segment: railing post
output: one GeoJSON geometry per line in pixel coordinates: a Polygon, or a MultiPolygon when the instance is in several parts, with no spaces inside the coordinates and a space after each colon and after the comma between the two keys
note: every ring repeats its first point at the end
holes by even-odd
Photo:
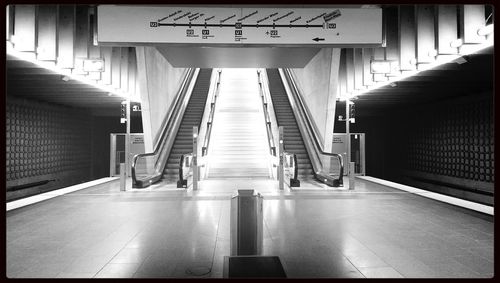
{"type": "Polygon", "coordinates": [[[280,125],[279,130],[279,157],[278,174],[279,188],[280,190],[284,190],[284,127],[280,125]]]}
{"type": "Polygon", "coordinates": [[[198,179],[199,181],[198,173],[197,156],[198,136],[198,127],[194,125],[193,130],[193,157],[192,162],[193,182],[193,190],[197,190],[198,188],[198,179]]]}

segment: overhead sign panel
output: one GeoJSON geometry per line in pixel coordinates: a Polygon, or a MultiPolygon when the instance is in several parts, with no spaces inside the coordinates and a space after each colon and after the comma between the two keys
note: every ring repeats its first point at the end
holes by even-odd
{"type": "Polygon", "coordinates": [[[175,44],[218,44],[293,45],[380,45],[382,41],[382,9],[376,8],[232,8],[144,6],[98,5],[98,43],[118,44],[122,43],[143,44],[168,43],[175,44]]]}

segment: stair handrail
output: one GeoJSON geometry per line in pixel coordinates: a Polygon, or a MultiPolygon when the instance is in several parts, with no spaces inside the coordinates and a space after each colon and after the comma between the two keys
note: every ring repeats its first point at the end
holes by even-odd
{"type": "Polygon", "coordinates": [[[263,80],[261,76],[261,70],[257,70],[258,78],[259,90],[262,102],[265,122],[266,124],[266,129],[270,151],[270,155],[276,156],[276,147],[272,131],[272,124],[269,112],[269,105],[268,100],[269,102],[268,96],[265,95],[268,93],[266,93],[263,80]]]}
{"type": "MultiPolygon", "coordinates": [[[[307,124],[307,131],[311,133],[310,136],[314,140],[315,150],[319,154],[328,156],[337,157],[339,161],[340,169],[339,178],[336,180],[334,180],[334,184],[343,185],[343,178],[344,164],[343,160],[342,155],[337,153],[325,152],[319,141],[318,134],[315,127],[311,124],[312,119],[307,107],[305,105],[300,94],[300,92],[292,76],[291,71],[287,68],[280,69],[282,73],[286,78],[286,83],[292,88],[291,94],[294,100],[300,108],[298,112],[300,116],[305,116],[304,119],[307,124]]],[[[315,170],[315,175],[322,175],[316,177],[323,181],[327,176],[323,176],[319,170],[315,170]]],[[[321,164],[321,160],[318,160],[320,164],[321,164]]]]}
{"type": "Polygon", "coordinates": [[[219,96],[220,82],[222,70],[218,69],[216,75],[217,76],[216,81],[215,88],[213,89],[212,98],[210,105],[210,111],[207,123],[207,127],[203,145],[202,148],[202,156],[205,156],[207,154],[210,141],[212,127],[215,110],[215,106],[218,96],[219,96]]]}
{"type": "Polygon", "coordinates": [[[166,158],[161,158],[162,156],[169,155],[164,153],[164,145],[174,140],[176,135],[168,135],[173,133],[172,128],[181,121],[183,115],[189,101],[192,92],[193,82],[199,72],[199,68],[189,68],[183,80],[175,97],[175,99],[172,105],[174,105],[166,116],[162,124],[161,133],[160,137],[155,144],[154,150],[153,152],[138,154],[134,155],[132,165],[131,163],[132,179],[132,184],[134,188],[143,188],[148,186],[153,183],[157,182],[161,177],[166,162],[166,158]],[[155,156],[154,167],[154,173],[148,177],[138,180],[136,174],[136,166],[139,158],[145,158],[149,156],[155,156]]]}
{"type": "MultiPolygon", "coordinates": [[[[276,157],[277,156],[276,149],[276,144],[273,133],[273,125],[270,112],[274,110],[273,109],[272,100],[269,91],[269,87],[267,73],[265,69],[256,71],[258,72],[259,85],[263,102],[264,112],[266,123],[266,128],[268,136],[269,145],[271,149],[271,154],[276,157]]],[[[283,154],[292,156],[294,161],[294,171],[292,179],[291,184],[299,184],[298,177],[298,168],[297,157],[295,153],[288,152],[284,151],[283,154]]],[[[275,122],[276,126],[277,126],[277,121],[275,122]]],[[[275,129],[275,133],[278,131],[275,129]]]]}

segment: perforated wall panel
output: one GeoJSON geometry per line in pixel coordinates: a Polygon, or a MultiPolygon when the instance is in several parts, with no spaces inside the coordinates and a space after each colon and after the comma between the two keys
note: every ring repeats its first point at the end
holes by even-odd
{"type": "Polygon", "coordinates": [[[89,114],[84,111],[68,107],[28,100],[8,97],[6,108],[6,177],[7,183],[17,180],[23,183],[22,181],[37,180],[36,176],[46,176],[43,178],[52,178],[62,186],[89,180],[91,155],[89,114]]]}
{"type": "Polygon", "coordinates": [[[406,169],[482,182],[494,182],[494,126],[491,100],[484,100],[474,102],[439,105],[412,117],[401,135],[405,137],[406,147],[402,147],[402,151],[406,169]]]}

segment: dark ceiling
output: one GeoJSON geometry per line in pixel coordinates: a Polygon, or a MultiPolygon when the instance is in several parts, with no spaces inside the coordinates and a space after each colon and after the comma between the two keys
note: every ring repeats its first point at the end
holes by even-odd
{"type": "Polygon", "coordinates": [[[355,103],[357,116],[370,116],[382,114],[385,110],[396,107],[402,108],[418,104],[438,102],[439,101],[461,96],[475,95],[493,90],[494,80],[494,67],[493,46],[476,54],[465,56],[466,62],[461,64],[455,63],[448,63],[431,70],[423,71],[416,75],[397,82],[395,82],[395,86],[388,85],[359,96],[355,103]]]}
{"type": "Polygon", "coordinates": [[[124,98],[114,95],[108,95],[108,92],[81,82],[70,79],[69,81],[62,80],[62,75],[46,69],[27,61],[21,60],[13,56],[7,55],[6,66],[6,85],[7,95],[11,96],[25,97],[31,99],[80,108],[85,108],[95,113],[115,115],[119,115],[120,105],[124,98]]]}
{"type": "MultiPolygon", "coordinates": [[[[395,83],[395,86],[385,86],[360,96],[356,101],[356,115],[361,116],[377,115],[392,107],[401,107],[410,106],[416,103],[429,103],[453,97],[479,93],[492,90],[494,85],[493,58],[493,46],[477,54],[466,56],[467,62],[462,64],[454,63],[448,63],[435,69],[422,72],[417,75],[395,83]]],[[[11,56],[7,55],[6,66],[6,78],[7,94],[45,101],[75,107],[86,108],[99,115],[118,114],[120,104],[123,98],[116,96],[109,96],[107,92],[74,80],[63,81],[61,75],[37,66],[29,62],[23,61],[11,56]]]]}

